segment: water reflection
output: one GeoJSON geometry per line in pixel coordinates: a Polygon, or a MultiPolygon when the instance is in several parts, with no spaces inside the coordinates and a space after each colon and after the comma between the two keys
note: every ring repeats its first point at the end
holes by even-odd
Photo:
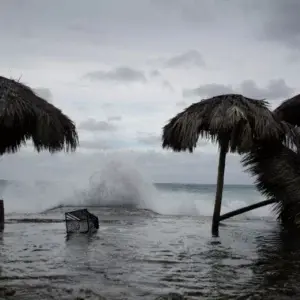
{"type": "Polygon", "coordinates": [[[66,237],[65,260],[66,265],[72,266],[72,269],[78,272],[87,272],[91,271],[93,266],[92,262],[93,250],[95,247],[93,244],[99,239],[95,233],[91,234],[78,234],[67,234],[66,237]]]}
{"type": "Polygon", "coordinates": [[[300,232],[288,232],[284,231],[280,228],[277,228],[265,236],[261,235],[257,237],[257,248],[258,258],[252,266],[253,276],[251,281],[249,282],[248,295],[246,299],[257,299],[255,298],[249,298],[249,295],[261,297],[263,299],[295,299],[295,296],[300,295],[300,290],[299,286],[300,278],[300,232]]]}
{"type": "Polygon", "coordinates": [[[0,278],[2,277],[3,271],[3,260],[4,262],[3,254],[4,256],[3,252],[4,254],[3,247],[3,234],[5,233],[1,232],[0,233],[0,278]]]}
{"type": "Polygon", "coordinates": [[[65,237],[67,244],[66,242],[67,247],[69,245],[79,244],[78,245],[82,243],[88,244],[93,241],[94,238],[95,240],[96,232],[94,232],[92,233],[85,234],[79,233],[67,233],[65,237]]]}
{"type": "MultiPolygon", "coordinates": [[[[50,295],[59,299],[75,299],[65,288],[71,290],[74,295],[78,296],[77,289],[88,289],[88,291],[112,299],[134,299],[154,300],[157,296],[175,292],[189,299],[274,299],[296,299],[295,294],[299,292],[297,286],[300,279],[300,235],[293,233],[288,234],[276,227],[276,223],[269,223],[265,221],[233,221],[222,228],[220,239],[212,239],[210,233],[210,223],[205,219],[166,216],[145,218],[138,216],[128,218],[114,214],[102,218],[99,231],[91,235],[80,234],[66,235],[64,224],[11,224],[6,231],[3,246],[0,234],[0,264],[10,283],[17,287],[18,294],[23,293],[31,286],[31,294],[37,299],[49,299],[50,295]],[[55,285],[56,290],[48,291],[48,284],[55,285]],[[18,275],[22,274],[22,284],[18,275]]],[[[85,300],[87,291],[81,293],[85,300]]]]}
{"type": "Polygon", "coordinates": [[[207,249],[209,260],[210,260],[207,275],[210,279],[210,289],[209,293],[211,297],[220,297],[222,295],[222,291],[225,291],[224,280],[219,279],[225,276],[229,280],[233,279],[237,276],[232,271],[233,269],[231,265],[229,269],[224,262],[230,257],[232,256],[231,253],[230,248],[223,246],[220,240],[218,244],[215,240],[208,244],[208,251],[207,249]]]}

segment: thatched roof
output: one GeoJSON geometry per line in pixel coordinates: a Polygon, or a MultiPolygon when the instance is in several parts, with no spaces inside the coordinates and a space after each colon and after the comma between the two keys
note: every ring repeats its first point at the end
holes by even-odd
{"type": "Polygon", "coordinates": [[[212,139],[220,144],[224,139],[229,141],[229,151],[234,152],[243,153],[248,151],[258,142],[263,140],[268,141],[279,140],[284,142],[288,142],[287,136],[290,132],[290,127],[283,122],[280,122],[278,118],[268,109],[268,103],[263,100],[258,100],[245,97],[239,94],[225,94],[206,99],[193,104],[171,119],[163,128],[163,148],[171,148],[175,151],[188,151],[192,152],[196,146],[199,136],[212,139]]]}
{"type": "Polygon", "coordinates": [[[299,115],[300,107],[300,94],[299,94],[295,96],[286,100],[287,101],[282,102],[280,106],[277,107],[274,111],[275,114],[282,120],[294,125],[300,126],[300,113],[299,115]]]}
{"type": "Polygon", "coordinates": [[[0,131],[1,135],[0,146],[0,154],[17,151],[21,145],[31,138],[35,148],[38,151],[46,149],[52,152],[64,150],[69,151],[75,150],[78,144],[78,137],[75,125],[61,110],[35,94],[29,87],[16,81],[0,76],[0,131]]]}

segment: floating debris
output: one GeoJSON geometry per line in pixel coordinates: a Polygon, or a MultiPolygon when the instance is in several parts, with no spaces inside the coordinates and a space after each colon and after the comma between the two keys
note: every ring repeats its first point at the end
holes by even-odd
{"type": "Polygon", "coordinates": [[[81,210],[77,210],[65,213],[65,217],[66,227],[67,233],[91,233],[97,231],[99,228],[99,222],[98,217],[92,214],[86,209],[79,209],[81,210]]]}

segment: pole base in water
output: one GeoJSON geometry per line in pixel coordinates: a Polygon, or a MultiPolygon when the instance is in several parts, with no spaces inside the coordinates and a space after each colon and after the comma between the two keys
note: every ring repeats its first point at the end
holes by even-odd
{"type": "Polygon", "coordinates": [[[218,217],[217,216],[213,217],[212,226],[212,236],[214,237],[218,237],[219,235],[219,225],[221,221],[225,220],[230,218],[241,214],[267,205],[273,204],[277,202],[277,200],[273,199],[269,199],[271,200],[267,200],[256,203],[239,209],[226,213],[218,217]]]}
{"type": "Polygon", "coordinates": [[[4,229],[4,201],[2,200],[0,200],[0,231],[3,231],[4,229]]]}
{"type": "Polygon", "coordinates": [[[217,220],[213,220],[212,225],[212,236],[215,237],[219,237],[219,221],[217,220]]]}

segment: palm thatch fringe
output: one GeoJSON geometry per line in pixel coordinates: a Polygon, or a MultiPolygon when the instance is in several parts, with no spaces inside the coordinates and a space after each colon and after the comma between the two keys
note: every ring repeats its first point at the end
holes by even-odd
{"type": "Polygon", "coordinates": [[[238,94],[227,94],[213,97],[193,104],[171,119],[163,128],[163,148],[171,148],[175,151],[187,151],[192,152],[196,147],[199,137],[209,138],[213,141],[221,145],[225,139],[229,140],[229,147],[228,151],[242,153],[248,152],[258,141],[268,141],[279,140],[289,145],[292,142],[290,138],[291,129],[288,124],[279,120],[268,108],[268,102],[261,100],[251,99],[238,94]]]}
{"type": "Polygon", "coordinates": [[[288,228],[294,227],[300,225],[300,156],[291,149],[278,143],[277,145],[263,144],[259,145],[249,153],[242,158],[242,163],[246,170],[256,177],[256,188],[268,199],[276,199],[277,201],[274,207],[274,210],[282,224],[283,225],[288,228]]]}
{"type": "Polygon", "coordinates": [[[275,109],[273,113],[280,119],[292,125],[291,135],[293,140],[293,145],[288,146],[280,143],[262,143],[258,144],[247,154],[242,159],[242,163],[248,172],[256,178],[255,184],[260,192],[268,199],[276,199],[277,201],[274,210],[282,224],[289,229],[300,226],[300,131],[298,126],[300,125],[300,95],[288,99],[275,109]]]}
{"type": "Polygon", "coordinates": [[[35,148],[38,152],[45,149],[51,152],[62,151],[74,151],[78,145],[78,136],[75,125],[61,110],[35,94],[31,88],[17,81],[0,76],[0,130],[2,137],[0,141],[0,155],[9,152],[16,152],[28,139],[32,139],[35,148]]]}

